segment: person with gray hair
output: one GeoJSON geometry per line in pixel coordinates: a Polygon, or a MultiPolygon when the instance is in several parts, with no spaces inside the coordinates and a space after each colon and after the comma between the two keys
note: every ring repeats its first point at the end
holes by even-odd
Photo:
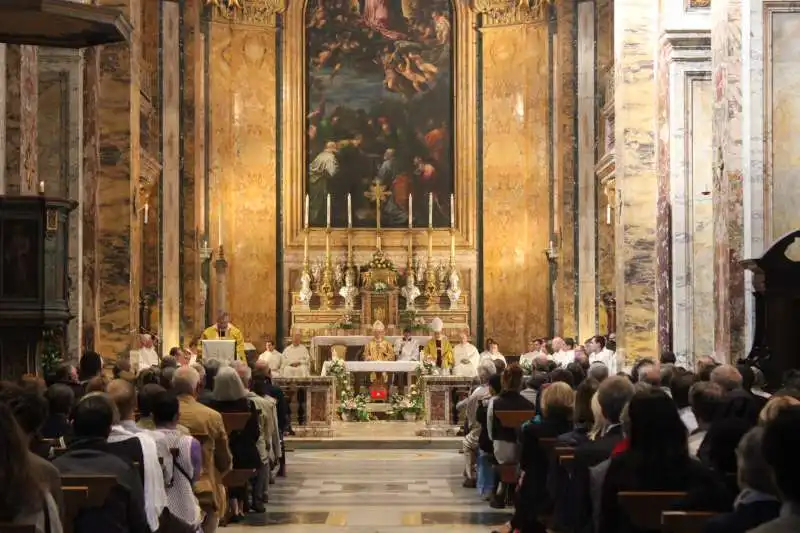
{"type": "Polygon", "coordinates": [[[203,464],[202,473],[195,485],[195,491],[205,516],[202,526],[203,533],[215,533],[218,526],[220,514],[225,505],[222,479],[231,468],[232,458],[227,435],[222,417],[218,412],[199,403],[196,398],[200,387],[200,377],[197,371],[189,365],[177,369],[173,377],[173,391],[178,397],[180,403],[178,423],[188,428],[192,435],[207,435],[203,442],[202,455],[203,464]]]}
{"type": "Polygon", "coordinates": [[[495,374],[495,366],[491,360],[487,359],[479,363],[477,371],[480,383],[468,398],[459,403],[458,408],[466,408],[465,416],[467,429],[462,444],[462,448],[465,461],[465,478],[463,486],[469,488],[475,488],[477,484],[476,469],[479,450],[479,439],[481,427],[477,420],[477,409],[481,402],[490,396],[488,383],[491,376],[495,374]]]}
{"type": "Polygon", "coordinates": [[[741,388],[743,379],[741,374],[735,366],[726,364],[717,366],[710,374],[710,381],[721,386],[725,393],[728,393],[741,388]]]}
{"type": "MultiPolygon", "coordinates": [[[[261,435],[260,428],[260,415],[256,406],[248,397],[248,392],[235,368],[228,366],[223,366],[216,375],[213,396],[214,400],[208,406],[221,413],[251,413],[243,429],[233,432],[230,436],[230,450],[233,456],[233,469],[250,469],[257,470],[263,466],[258,448],[258,442],[261,435]]],[[[245,511],[246,487],[236,487],[229,490],[230,508],[232,512],[231,522],[235,523],[243,520],[245,511]]],[[[252,509],[258,512],[264,512],[263,503],[256,501],[252,509]]]]}
{"type": "Polygon", "coordinates": [[[757,427],[752,429],[742,437],[736,450],[737,460],[738,484],[741,491],[734,502],[733,511],[711,517],[705,526],[705,533],[744,533],[778,517],[780,513],[781,505],[770,467],[765,459],[762,448],[764,428],[757,427]]]}
{"type": "Polygon", "coordinates": [[[608,366],[601,362],[595,362],[591,364],[588,373],[588,377],[593,378],[600,383],[604,382],[609,376],[609,370],[608,366]]]}

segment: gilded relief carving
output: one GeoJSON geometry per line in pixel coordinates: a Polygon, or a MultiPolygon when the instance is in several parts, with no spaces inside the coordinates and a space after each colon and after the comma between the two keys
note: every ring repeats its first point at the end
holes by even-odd
{"type": "Polygon", "coordinates": [[[709,8],[711,4],[711,0],[689,0],[689,7],[692,8],[709,8]]]}
{"type": "Polygon", "coordinates": [[[282,13],[286,8],[286,0],[206,0],[206,16],[214,21],[229,22],[236,24],[253,25],[262,25],[275,26],[275,14],[282,13]]]}
{"type": "Polygon", "coordinates": [[[502,25],[525,24],[539,22],[546,20],[552,0],[474,0],[474,10],[484,15],[483,25],[488,26],[502,25]]]}

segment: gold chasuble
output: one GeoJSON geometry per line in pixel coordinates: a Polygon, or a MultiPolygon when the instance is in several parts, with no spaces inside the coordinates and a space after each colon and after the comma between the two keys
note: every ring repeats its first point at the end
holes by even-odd
{"type": "MultiPolygon", "coordinates": [[[[202,334],[201,340],[210,340],[227,339],[235,341],[236,357],[238,360],[247,362],[244,346],[244,341],[242,332],[237,328],[229,323],[225,331],[225,337],[220,337],[217,325],[213,325],[205,329],[202,334]]],[[[198,356],[202,359],[202,341],[198,346],[198,356]]]]}
{"type": "Polygon", "coordinates": [[[364,352],[364,359],[367,361],[394,361],[395,359],[394,349],[391,343],[385,339],[378,340],[373,338],[367,345],[364,352]]]}
{"type": "Polygon", "coordinates": [[[423,351],[425,361],[432,363],[443,368],[452,368],[454,363],[453,348],[450,342],[446,337],[442,336],[438,341],[434,338],[431,338],[426,344],[423,351]],[[441,342],[441,360],[437,361],[439,354],[437,348],[437,342],[441,342]]]}

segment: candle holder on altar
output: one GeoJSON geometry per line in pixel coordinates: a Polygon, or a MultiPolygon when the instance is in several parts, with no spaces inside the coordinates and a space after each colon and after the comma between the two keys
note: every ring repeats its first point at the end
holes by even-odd
{"type": "Polygon", "coordinates": [[[438,286],[438,277],[431,257],[429,257],[425,273],[425,281],[424,294],[429,308],[433,308],[438,302],[439,291],[438,286]]]}
{"type": "Polygon", "coordinates": [[[322,274],[322,281],[319,288],[322,306],[323,309],[330,309],[332,304],[334,295],[333,284],[333,271],[331,259],[330,243],[331,230],[329,226],[326,230],[326,250],[324,266],[322,274]]]}

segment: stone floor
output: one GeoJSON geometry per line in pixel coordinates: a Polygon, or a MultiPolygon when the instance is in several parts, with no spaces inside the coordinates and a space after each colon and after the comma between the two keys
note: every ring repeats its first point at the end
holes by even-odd
{"type": "Polygon", "coordinates": [[[270,501],[265,515],[249,515],[246,522],[220,530],[225,533],[249,533],[266,525],[271,533],[330,532],[369,533],[419,533],[451,530],[461,533],[490,532],[492,527],[507,521],[508,512],[494,510],[479,499],[475,490],[461,488],[463,456],[452,450],[317,450],[301,449],[288,454],[288,476],[270,487],[270,501]]]}
{"type": "Polygon", "coordinates": [[[442,449],[457,450],[461,448],[462,438],[454,436],[458,428],[449,426],[443,429],[440,434],[448,433],[452,436],[419,436],[424,430],[429,429],[424,422],[384,421],[377,420],[368,423],[358,422],[347,422],[335,421],[332,426],[334,437],[298,436],[287,438],[287,446],[294,449],[341,449],[345,448],[356,449],[400,449],[421,450],[442,449]]]}

